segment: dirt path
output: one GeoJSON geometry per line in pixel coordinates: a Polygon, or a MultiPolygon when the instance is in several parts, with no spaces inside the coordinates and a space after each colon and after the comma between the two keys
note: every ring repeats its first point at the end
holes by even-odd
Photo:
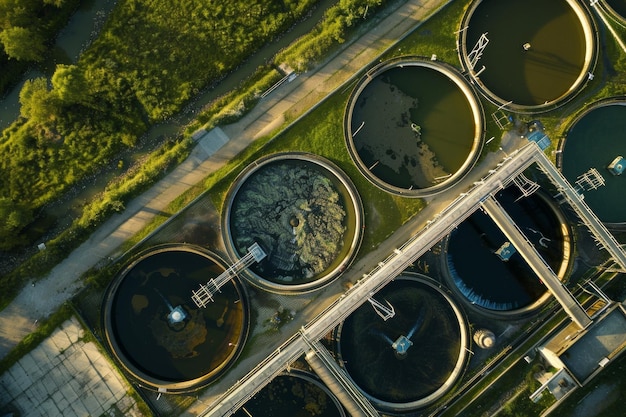
{"type": "Polygon", "coordinates": [[[353,74],[378,57],[380,51],[390,47],[450,0],[409,0],[371,30],[353,42],[340,54],[316,70],[299,76],[293,81],[281,87],[264,100],[239,122],[222,128],[230,140],[210,157],[202,147],[197,146],[187,160],[149,190],[129,203],[125,211],[114,216],[97,230],[92,236],[52,270],[47,277],[37,282],[35,286],[27,285],[11,304],[0,312],[0,358],[5,356],[12,348],[35,328],[36,321],[48,316],[82,287],[81,275],[94,265],[111,257],[115,258],[122,243],[142,229],[158,213],[163,211],[172,200],[222,166],[256,139],[265,135],[282,125],[286,114],[299,114],[304,109],[312,108],[321,100],[345,83],[353,74]]]}

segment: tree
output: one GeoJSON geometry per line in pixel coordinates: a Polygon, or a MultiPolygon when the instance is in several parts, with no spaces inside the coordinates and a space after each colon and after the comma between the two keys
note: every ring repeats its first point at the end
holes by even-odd
{"type": "Polygon", "coordinates": [[[35,14],[33,11],[36,7],[36,1],[30,0],[0,0],[0,29],[5,29],[18,26],[25,27],[31,25],[35,14]]]}
{"type": "Polygon", "coordinates": [[[22,204],[15,203],[11,199],[4,197],[0,197],[0,216],[3,220],[0,224],[0,250],[10,250],[25,242],[25,238],[21,233],[24,228],[33,220],[32,212],[29,208],[22,204]]]}
{"type": "Polygon", "coordinates": [[[45,78],[42,77],[26,81],[20,92],[19,97],[21,107],[20,112],[22,116],[37,123],[43,123],[55,119],[56,111],[58,107],[58,99],[48,88],[48,83],[45,78]]]}
{"type": "Polygon", "coordinates": [[[51,79],[54,93],[57,95],[64,104],[82,103],[86,103],[90,97],[88,84],[82,71],[77,65],[58,65],[51,79]]]}
{"type": "Polygon", "coordinates": [[[64,6],[65,2],[65,0],[44,0],[43,3],[52,5],[58,8],[60,8],[64,6]]]}
{"type": "Polygon", "coordinates": [[[14,26],[6,29],[0,32],[0,41],[3,45],[6,53],[9,57],[13,58],[19,61],[32,61],[39,62],[43,60],[46,49],[43,36],[36,30],[24,27],[14,26]]]}

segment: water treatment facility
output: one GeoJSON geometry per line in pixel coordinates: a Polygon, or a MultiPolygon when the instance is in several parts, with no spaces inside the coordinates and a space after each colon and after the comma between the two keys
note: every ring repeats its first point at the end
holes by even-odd
{"type": "MultiPolygon", "coordinates": [[[[430,19],[450,28],[448,51],[432,51],[427,45],[436,28],[419,25],[338,86],[322,101],[281,131],[206,183],[196,197],[130,249],[110,258],[109,280],[103,285],[90,284],[74,305],[110,363],[155,416],[439,417],[603,415],[619,398],[626,343],[626,223],[624,205],[626,185],[626,91],[597,97],[608,71],[606,43],[626,32],[626,7],[619,1],[455,0],[444,3],[430,19]]],[[[197,151],[215,154],[231,145],[227,124],[198,134],[197,151]]],[[[285,78],[258,103],[276,96],[285,101],[304,73],[285,78]]],[[[12,390],[0,410],[27,416],[12,390]]]]}
{"type": "MultiPolygon", "coordinates": [[[[508,60],[525,69],[526,90],[499,89],[497,74],[515,75],[492,56],[514,49],[501,41],[493,16],[508,13],[499,2],[473,1],[459,24],[458,38],[461,69],[432,56],[406,55],[372,64],[350,85],[341,127],[350,163],[341,168],[328,157],[301,151],[272,152],[254,159],[231,179],[220,211],[204,196],[158,233],[158,238],[126,265],[109,287],[103,311],[108,346],[131,380],[158,395],[203,395],[200,415],[272,415],[276,413],[337,416],[446,415],[475,384],[512,356],[531,375],[532,389],[525,398],[534,404],[552,408],[616,359],[626,345],[626,309],[583,272],[601,247],[608,252],[602,260],[618,278],[626,263],[626,252],[608,229],[618,230],[624,219],[604,215],[608,199],[618,199],[622,168],[619,111],[625,108],[619,98],[597,102],[574,119],[561,143],[554,143],[538,115],[565,105],[584,89],[597,60],[597,31],[588,8],[569,0],[535,7],[546,9],[521,36],[526,40],[508,60]],[[371,204],[363,194],[363,183],[390,199],[425,200],[432,214],[382,241],[375,252],[363,247],[368,227],[373,227],[371,204]],[[487,126],[496,126],[502,136],[498,150],[488,152],[487,126]],[[565,30],[581,42],[566,52],[555,34],[565,30]],[[191,253],[216,264],[204,266],[172,258],[191,253]],[[146,355],[136,339],[154,346],[154,359],[146,355]],[[545,326],[557,311],[563,315],[549,331],[545,326]],[[606,131],[598,141],[598,122],[606,131]],[[530,335],[543,335],[528,346],[530,335]],[[596,339],[609,330],[614,337],[596,339]],[[209,228],[210,242],[202,237],[209,228]],[[490,70],[475,70],[479,63],[490,70]]],[[[207,140],[226,136],[216,127],[207,140]]],[[[474,415],[470,408],[464,408],[458,415],[474,415]]],[[[510,7],[527,10],[513,0],[510,7]]]]}

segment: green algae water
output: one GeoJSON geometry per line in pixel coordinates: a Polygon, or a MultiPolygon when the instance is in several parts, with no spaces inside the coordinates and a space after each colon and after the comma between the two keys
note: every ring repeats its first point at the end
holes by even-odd
{"type": "Polygon", "coordinates": [[[359,245],[361,232],[359,208],[361,204],[358,195],[351,193],[348,187],[353,188],[346,177],[335,168],[318,158],[310,159],[301,155],[285,154],[268,157],[264,162],[256,163],[235,182],[230,193],[225,227],[231,236],[230,240],[237,257],[243,257],[251,245],[256,241],[268,256],[260,262],[249,266],[250,270],[266,281],[293,288],[304,285],[318,285],[336,275],[336,270],[350,260],[359,245]]]}

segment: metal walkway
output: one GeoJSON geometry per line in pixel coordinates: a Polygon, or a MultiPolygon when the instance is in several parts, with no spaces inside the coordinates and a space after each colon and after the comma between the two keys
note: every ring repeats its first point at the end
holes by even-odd
{"type": "Polygon", "coordinates": [[[468,192],[462,194],[401,247],[396,249],[372,271],[361,279],[332,303],[321,313],[290,338],[279,348],[270,354],[236,384],[231,387],[216,401],[199,415],[224,416],[231,415],[241,407],[255,394],[299,357],[310,350],[302,335],[311,340],[318,340],[346,318],[376,292],[401,273],[411,264],[473,213],[478,208],[483,200],[506,186],[518,174],[534,162],[535,148],[527,146],[514,153],[515,157],[509,156],[468,192]]]}
{"type": "Polygon", "coordinates": [[[492,196],[483,202],[483,209],[488,214],[525,260],[531,268],[537,275],[548,289],[554,296],[574,322],[578,324],[581,328],[585,328],[592,323],[584,308],[580,305],[576,299],[563,284],[527,238],[498,202],[492,196]]]}
{"type": "Polygon", "coordinates": [[[588,222],[590,228],[623,268],[626,264],[626,254],[615,240],[584,203],[581,198],[569,185],[535,143],[533,142],[510,154],[468,191],[463,193],[433,219],[427,222],[426,226],[393,252],[368,274],[364,274],[353,286],[334,301],[329,306],[266,358],[234,385],[221,395],[219,399],[205,409],[200,415],[223,416],[231,415],[282,371],[286,369],[299,357],[309,352],[310,348],[305,339],[317,341],[344,320],[363,303],[402,272],[468,217],[493,195],[513,182],[514,178],[534,163],[538,164],[557,185],[565,197],[569,199],[575,209],[581,213],[582,219],[588,222]]]}
{"type": "Polygon", "coordinates": [[[547,175],[559,191],[561,196],[566,199],[570,206],[585,223],[598,241],[609,253],[614,260],[619,264],[622,269],[626,269],[626,253],[622,247],[604,225],[587,205],[584,201],[583,195],[575,191],[560,172],[542,152],[539,152],[536,157],[538,165],[547,175]]]}
{"type": "Polygon", "coordinates": [[[335,395],[343,405],[352,417],[378,417],[381,416],[371,403],[353,383],[346,374],[344,370],[340,368],[336,361],[324,346],[319,341],[312,341],[303,335],[303,338],[311,350],[306,354],[305,358],[315,372],[335,395]]]}
{"type": "Polygon", "coordinates": [[[266,257],[265,253],[256,241],[253,245],[248,248],[248,253],[242,258],[217,277],[208,281],[207,284],[201,284],[198,290],[192,291],[192,299],[199,308],[205,308],[207,304],[213,301],[213,297],[220,289],[224,284],[237,275],[239,271],[255,262],[259,262],[266,257]]]}

